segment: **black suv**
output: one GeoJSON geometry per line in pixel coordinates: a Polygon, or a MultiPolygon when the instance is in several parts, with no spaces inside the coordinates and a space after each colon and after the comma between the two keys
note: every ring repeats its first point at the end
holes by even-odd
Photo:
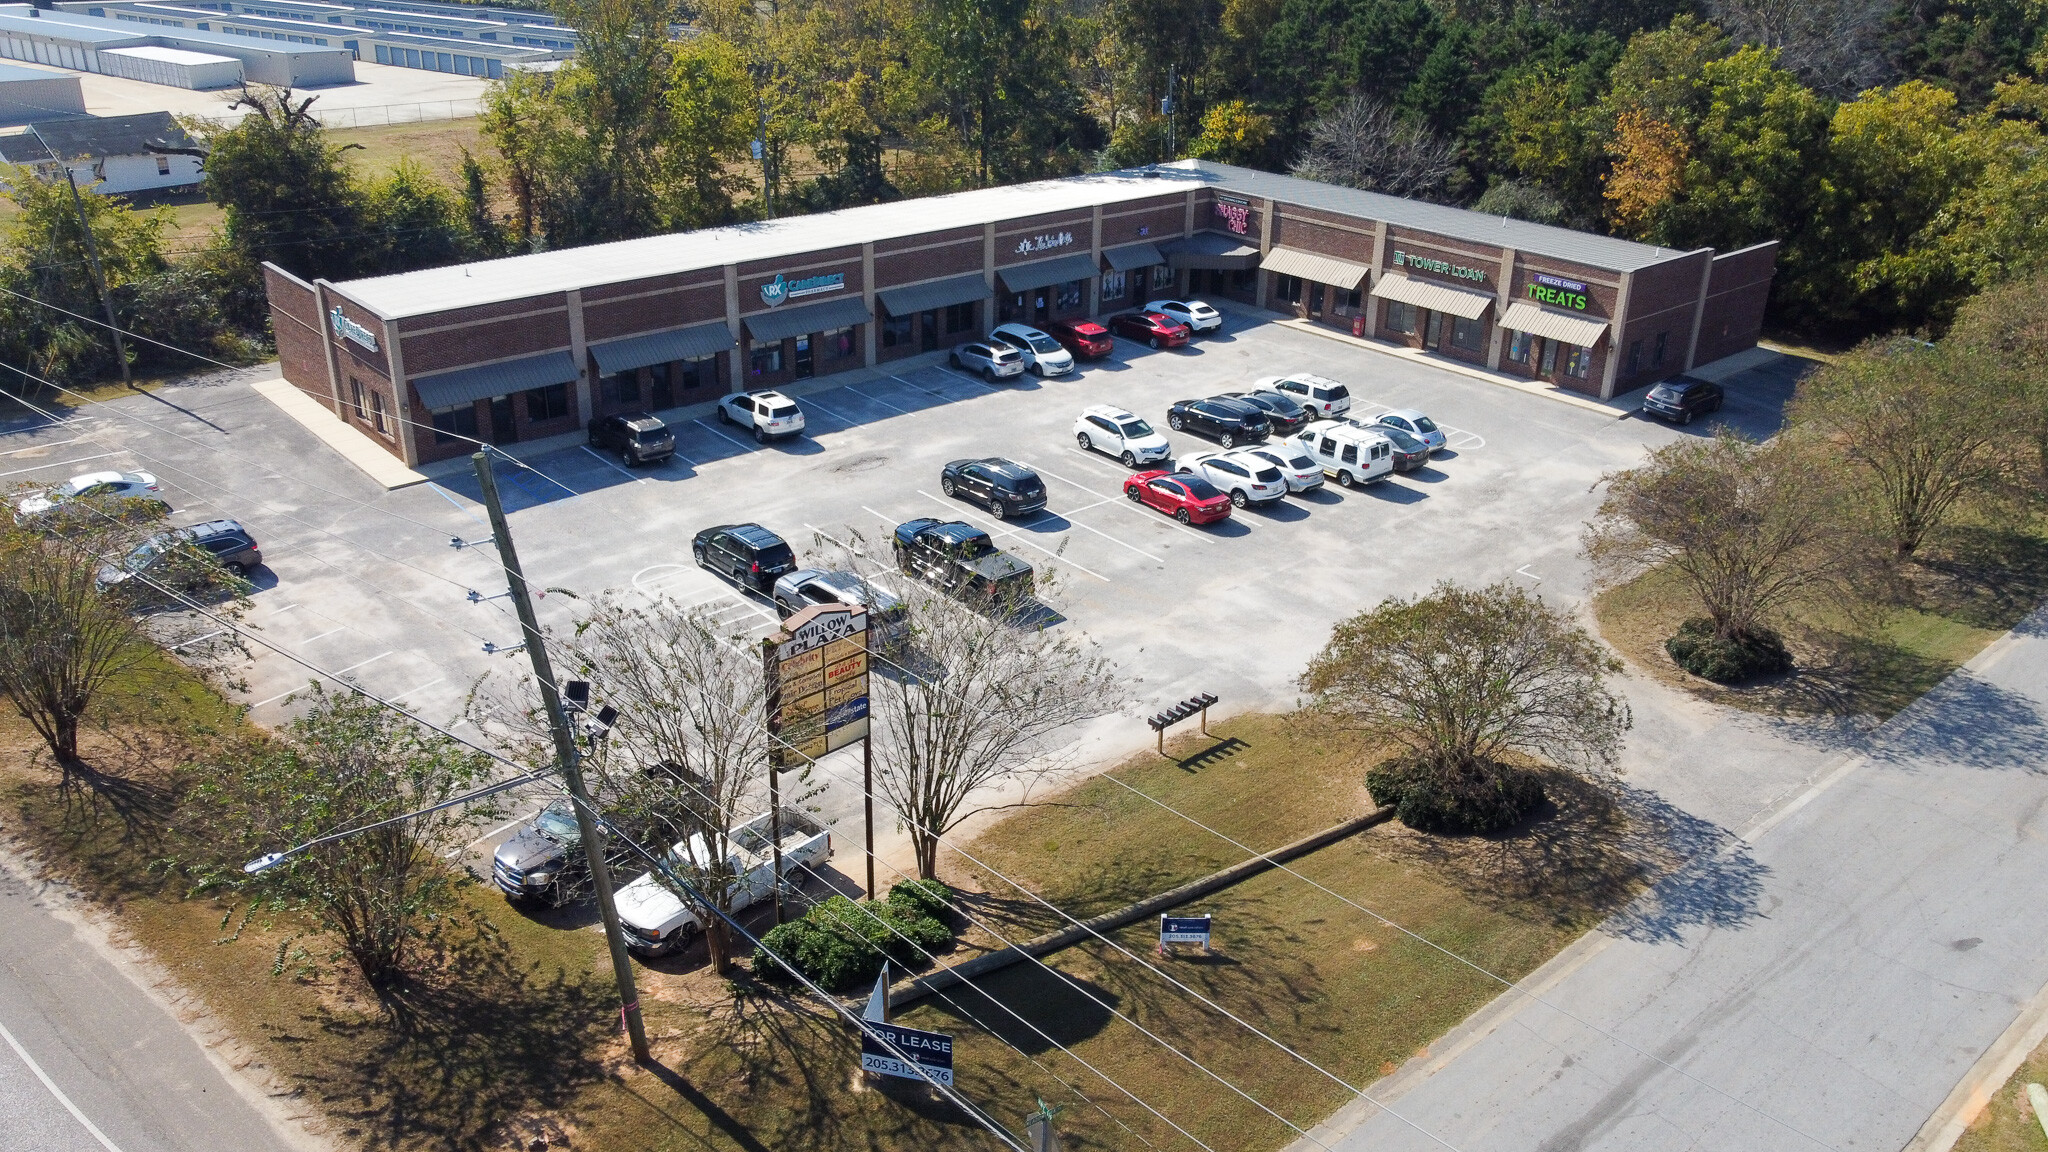
{"type": "Polygon", "coordinates": [[[1271,425],[1263,409],[1247,401],[1218,396],[1200,400],[1183,400],[1171,406],[1168,417],[1169,426],[1176,431],[1188,431],[1213,438],[1225,448],[1266,438],[1271,433],[1271,425]]]}
{"type": "Polygon", "coordinates": [[[159,533],[142,541],[122,561],[102,565],[96,581],[102,590],[122,584],[130,578],[145,573],[157,583],[171,582],[189,592],[211,584],[202,570],[206,565],[181,564],[178,558],[198,553],[215,561],[238,576],[246,576],[264,561],[258,545],[252,534],[234,519],[221,519],[159,533]]]}
{"type": "Polygon", "coordinates": [[[795,569],[794,551],[779,535],[757,524],[747,523],[715,526],[699,532],[693,540],[692,553],[698,565],[712,572],[729,577],[746,588],[765,596],[770,595],[778,577],[795,569]]]}
{"type": "Polygon", "coordinates": [[[995,548],[988,533],[964,522],[943,522],[935,518],[918,518],[896,526],[892,546],[901,571],[924,579],[948,591],[1022,604],[1033,592],[1033,571],[1031,565],[995,548]]]}
{"type": "Polygon", "coordinates": [[[1029,468],[1006,458],[990,458],[954,460],[943,467],[940,482],[941,489],[946,495],[985,505],[993,516],[999,520],[1013,514],[1025,514],[1040,511],[1046,507],[1046,488],[1039,476],[1029,468]]]}
{"type": "Polygon", "coordinates": [[[1718,411],[1724,403],[1724,392],[1718,385],[1705,380],[1681,375],[1660,382],[1651,388],[1642,402],[1642,410],[1680,424],[1689,424],[1695,416],[1718,411]]]}
{"type": "Polygon", "coordinates": [[[676,445],[673,431],[659,418],[645,412],[609,415],[593,422],[589,429],[589,444],[594,448],[617,452],[626,465],[659,463],[674,455],[676,445]]]}
{"type": "Polygon", "coordinates": [[[1275,390],[1224,393],[1224,398],[1239,400],[1259,408],[1268,418],[1270,436],[1289,437],[1309,423],[1312,416],[1304,407],[1285,395],[1275,390]]]}

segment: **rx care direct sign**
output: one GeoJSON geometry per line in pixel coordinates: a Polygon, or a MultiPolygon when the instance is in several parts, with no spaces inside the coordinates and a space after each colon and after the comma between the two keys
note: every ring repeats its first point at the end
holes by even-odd
{"type": "Polygon", "coordinates": [[[788,300],[843,290],[845,286],[845,273],[833,273],[788,281],[781,273],[772,281],[762,284],[760,294],[763,302],[770,307],[777,307],[788,300]]]}
{"type": "Polygon", "coordinates": [[[1160,920],[1160,944],[1198,944],[1205,948],[1210,946],[1212,917],[1205,915],[1197,917],[1180,917],[1162,916],[1160,920]]]}
{"type": "Polygon", "coordinates": [[[330,310],[329,317],[332,329],[336,336],[350,340],[373,352],[379,350],[375,334],[366,327],[347,317],[338,305],[330,310]]]}
{"type": "Polygon", "coordinates": [[[896,1056],[868,1031],[862,1033],[861,1064],[863,1071],[910,1079],[928,1079],[949,1088],[953,1083],[953,1038],[945,1034],[925,1032],[883,1022],[867,1022],[865,1027],[881,1034],[909,1059],[908,1063],[896,1056]]]}
{"type": "Polygon", "coordinates": [[[770,731],[779,737],[769,750],[776,767],[796,767],[866,736],[869,720],[866,610],[842,605],[818,605],[799,612],[787,621],[783,630],[764,643],[765,668],[768,678],[770,731]]]}

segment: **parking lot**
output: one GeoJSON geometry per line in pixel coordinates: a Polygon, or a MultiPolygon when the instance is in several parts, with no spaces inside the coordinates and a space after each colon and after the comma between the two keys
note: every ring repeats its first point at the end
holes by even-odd
{"type": "MultiPolygon", "coordinates": [[[[1057,571],[1057,627],[1084,632],[1122,666],[1137,712],[1203,691],[1218,695],[1225,711],[1290,705],[1295,677],[1336,621],[1391,595],[1415,594],[1444,579],[1476,585],[1506,579],[1575,604],[1588,590],[1577,541],[1603,472],[1637,463],[1646,447],[1712,432],[1725,418],[1755,435],[1775,430],[1786,380],[1769,368],[1731,378],[1727,412],[1680,430],[1637,417],[1616,418],[1237,314],[1221,333],[1182,349],[1153,351],[1119,340],[1116,355],[1063,378],[992,385],[932,364],[804,395],[808,435],[764,447],[709,418],[681,423],[675,460],[635,471],[577,445],[497,468],[529,580],[579,596],[624,589],[714,611],[737,632],[759,637],[776,624],[770,608],[693,566],[689,539],[706,525],[756,520],[788,538],[802,558],[853,530],[878,541],[897,522],[923,515],[977,522],[1018,557],[1057,571]],[[1450,447],[1423,469],[1350,492],[1330,485],[1201,529],[1123,499],[1119,463],[1076,447],[1070,429],[1083,406],[1122,405],[1162,429],[1170,402],[1248,387],[1260,375],[1310,370],[1348,383],[1358,418],[1392,407],[1418,407],[1447,429],[1450,447]],[[1004,455],[1037,469],[1050,491],[1045,512],[1007,524],[939,493],[939,467],[952,458],[1004,455]]],[[[482,651],[519,640],[492,549],[449,546],[490,536],[467,473],[386,494],[247,386],[262,373],[222,377],[80,410],[65,422],[0,434],[0,482],[49,482],[96,469],[145,469],[159,475],[180,523],[231,515],[251,527],[266,555],[249,621],[267,641],[439,721],[460,724],[464,697],[480,674],[524,657],[482,651]]],[[[260,651],[245,672],[255,718],[277,723],[309,673],[278,654],[260,651]]],[[[1085,752],[1103,757],[1150,742],[1144,723],[1130,715],[1090,727],[1085,752]]],[[[858,821],[858,796],[835,780],[820,802],[827,817],[858,821]]],[[[542,621],[559,626],[574,618],[575,600],[556,592],[539,602],[542,621]]],[[[1172,433],[1176,454],[1215,447],[1190,435],[1172,433]]]]}

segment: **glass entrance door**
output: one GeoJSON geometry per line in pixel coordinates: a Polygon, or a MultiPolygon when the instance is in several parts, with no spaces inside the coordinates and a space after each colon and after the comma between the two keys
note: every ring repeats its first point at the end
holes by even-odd
{"type": "Polygon", "coordinates": [[[513,399],[509,396],[499,396],[493,398],[490,403],[492,444],[502,445],[517,442],[517,436],[513,399]]]}
{"type": "Polygon", "coordinates": [[[936,351],[938,344],[938,311],[928,310],[920,314],[921,336],[921,350],[925,352],[936,351]]]}
{"type": "Polygon", "coordinates": [[[811,336],[807,334],[796,337],[795,346],[794,370],[796,378],[801,379],[811,378],[814,374],[812,343],[811,336]]]}

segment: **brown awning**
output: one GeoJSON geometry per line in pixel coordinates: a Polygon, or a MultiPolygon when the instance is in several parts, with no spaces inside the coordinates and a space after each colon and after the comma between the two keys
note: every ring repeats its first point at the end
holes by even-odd
{"type": "Polygon", "coordinates": [[[1394,300],[1469,319],[1478,319],[1496,300],[1492,294],[1471,291],[1397,274],[1382,275],[1371,291],[1372,296],[1394,300]]]}
{"type": "Polygon", "coordinates": [[[1541,307],[1529,301],[1515,301],[1510,303],[1500,321],[1502,327],[1582,347],[1593,347],[1609,330],[1605,320],[1541,307]]]}
{"type": "Polygon", "coordinates": [[[1367,278],[1368,266],[1297,249],[1277,247],[1268,252],[1260,266],[1268,271],[1347,289],[1355,289],[1367,278]]]}

